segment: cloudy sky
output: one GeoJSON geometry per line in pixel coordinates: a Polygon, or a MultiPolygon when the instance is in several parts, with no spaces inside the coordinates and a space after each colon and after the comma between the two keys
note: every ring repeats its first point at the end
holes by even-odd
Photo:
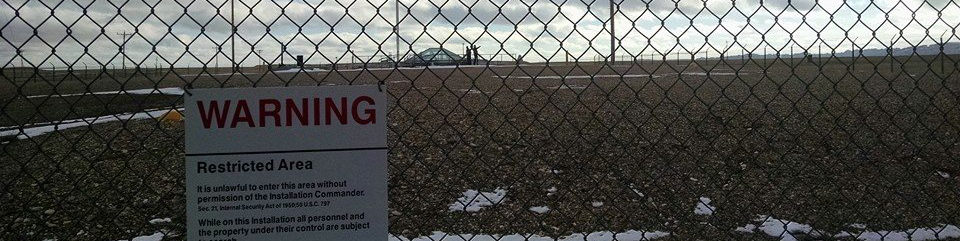
{"type": "MultiPolygon", "coordinates": [[[[26,65],[83,67],[121,64],[120,46],[125,46],[127,65],[194,66],[229,66],[231,54],[245,67],[267,62],[293,62],[293,55],[304,55],[310,63],[377,61],[385,55],[397,55],[395,4],[399,3],[399,55],[406,56],[439,45],[461,54],[464,44],[479,44],[481,53],[498,59],[521,55],[528,61],[562,61],[568,58],[592,61],[610,53],[609,0],[547,0],[324,0],[235,0],[232,17],[230,0],[5,0],[0,5],[0,62],[5,66],[19,66],[22,59],[26,65]],[[238,30],[231,34],[231,16],[238,30]],[[231,35],[235,43],[236,54],[231,53],[231,35]],[[123,32],[133,34],[124,44],[123,32]]],[[[693,52],[697,57],[716,56],[720,51],[738,55],[742,52],[769,53],[823,49],[825,53],[849,50],[852,42],[859,48],[883,48],[893,40],[897,47],[936,43],[942,34],[947,41],[958,41],[960,3],[950,0],[860,0],[850,1],[776,0],[717,1],[711,0],[616,0],[615,37],[618,41],[617,55],[661,58],[665,54],[681,52],[687,59],[693,52]]]]}

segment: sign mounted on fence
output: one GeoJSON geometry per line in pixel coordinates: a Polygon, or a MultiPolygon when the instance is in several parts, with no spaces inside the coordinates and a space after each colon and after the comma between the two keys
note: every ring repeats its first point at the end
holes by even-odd
{"type": "Polygon", "coordinates": [[[187,240],[387,240],[387,192],[386,99],[376,86],[327,86],[322,87],[249,88],[233,89],[192,89],[185,99],[186,121],[185,150],[186,154],[187,240]]]}

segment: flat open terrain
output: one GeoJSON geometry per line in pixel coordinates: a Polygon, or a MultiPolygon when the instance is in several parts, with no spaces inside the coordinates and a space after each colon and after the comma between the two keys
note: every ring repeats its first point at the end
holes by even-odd
{"type": "MultiPolygon", "coordinates": [[[[243,71],[237,74],[211,74],[188,68],[112,77],[90,73],[74,76],[54,73],[43,77],[0,80],[0,122],[3,126],[124,113],[140,109],[181,106],[182,99],[174,95],[115,95],[91,97],[45,97],[45,105],[25,96],[172,87],[199,88],[302,85],[383,84],[392,100],[389,116],[390,176],[390,232],[397,237],[416,238],[438,231],[454,234],[532,234],[551,237],[599,231],[662,231],[679,240],[779,239],[786,237],[817,239],[858,239],[877,231],[904,231],[924,228],[947,238],[944,225],[960,225],[960,76],[955,63],[943,70],[919,57],[904,58],[892,68],[883,59],[819,59],[813,63],[797,59],[738,61],[708,60],[604,64],[596,63],[564,63],[485,66],[289,72],[243,71]],[[485,193],[475,198],[500,201],[470,212],[458,207],[475,205],[470,195],[459,201],[469,189],[485,193]],[[769,226],[793,226],[776,234],[769,226]],[[505,198],[487,197],[499,191],[505,198]]],[[[162,230],[175,239],[182,239],[184,215],[183,124],[144,119],[96,124],[4,143],[0,157],[0,240],[61,238],[75,240],[128,239],[162,230]],[[150,220],[171,218],[172,222],[150,220]]]]}

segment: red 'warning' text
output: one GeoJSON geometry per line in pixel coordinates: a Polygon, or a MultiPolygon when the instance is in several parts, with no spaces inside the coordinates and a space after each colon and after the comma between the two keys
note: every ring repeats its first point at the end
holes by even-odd
{"type": "Polygon", "coordinates": [[[340,125],[355,124],[364,125],[376,123],[375,101],[370,96],[360,96],[352,99],[346,97],[334,98],[301,98],[245,100],[209,100],[196,102],[204,129],[216,128],[261,127],[340,125]]]}

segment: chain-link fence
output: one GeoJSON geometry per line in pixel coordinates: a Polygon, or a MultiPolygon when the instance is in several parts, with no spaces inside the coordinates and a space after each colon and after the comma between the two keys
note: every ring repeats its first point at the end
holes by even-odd
{"type": "Polygon", "coordinates": [[[389,239],[396,240],[948,240],[960,240],[960,150],[959,3],[949,0],[814,1],[810,0],[736,1],[385,0],[267,1],[235,0],[4,0],[0,6],[0,140],[0,240],[177,240],[185,238],[183,128],[182,93],[189,88],[380,84],[391,98],[389,117],[389,239]]]}

